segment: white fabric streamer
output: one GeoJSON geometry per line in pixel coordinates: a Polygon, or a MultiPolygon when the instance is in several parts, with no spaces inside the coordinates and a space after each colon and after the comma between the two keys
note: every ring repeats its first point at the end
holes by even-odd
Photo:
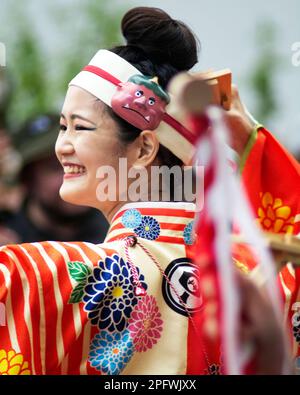
{"type": "MultiPolygon", "coordinates": [[[[259,265],[266,280],[266,288],[278,321],[282,323],[281,303],[274,265],[261,232],[255,223],[254,216],[237,175],[232,172],[228,165],[225,146],[229,137],[229,132],[225,122],[222,110],[213,106],[208,108],[207,113],[211,123],[211,137],[201,141],[197,149],[196,161],[202,164],[205,157],[206,166],[212,159],[212,146],[207,150],[209,140],[216,153],[215,174],[214,182],[204,199],[216,228],[215,253],[220,279],[220,290],[223,303],[222,307],[223,327],[223,342],[227,374],[241,374],[252,353],[251,344],[240,345],[238,337],[240,304],[239,291],[235,279],[231,253],[231,235],[233,223],[237,225],[249,246],[258,258],[259,265]],[[202,151],[205,146],[206,152],[202,151]]],[[[282,373],[288,373],[288,363],[286,359],[283,364],[282,373]]]]}

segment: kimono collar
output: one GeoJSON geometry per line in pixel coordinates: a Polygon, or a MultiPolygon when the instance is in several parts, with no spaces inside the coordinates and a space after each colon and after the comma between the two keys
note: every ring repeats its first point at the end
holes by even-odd
{"type": "Polygon", "coordinates": [[[193,244],[193,238],[192,233],[193,221],[195,214],[195,206],[193,203],[177,202],[138,202],[125,204],[114,216],[106,238],[104,242],[110,242],[122,239],[127,236],[134,235],[142,239],[166,243],[188,244],[193,244]]]}

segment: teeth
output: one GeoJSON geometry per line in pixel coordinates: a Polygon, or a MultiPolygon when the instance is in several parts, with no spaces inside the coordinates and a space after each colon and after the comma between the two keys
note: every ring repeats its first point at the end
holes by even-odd
{"type": "Polygon", "coordinates": [[[149,123],[150,121],[150,116],[146,116],[145,118],[149,123]]]}
{"type": "Polygon", "coordinates": [[[124,108],[125,106],[125,108],[129,108],[129,104],[125,104],[124,108]]]}
{"type": "Polygon", "coordinates": [[[85,172],[85,168],[81,166],[77,166],[75,165],[73,166],[64,166],[64,170],[65,174],[83,174],[85,172]]]}

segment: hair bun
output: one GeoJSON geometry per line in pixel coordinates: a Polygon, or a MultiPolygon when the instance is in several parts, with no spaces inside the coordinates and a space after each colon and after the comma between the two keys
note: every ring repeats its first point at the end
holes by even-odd
{"type": "Polygon", "coordinates": [[[122,19],[122,33],[126,40],[128,45],[132,45],[141,48],[150,59],[158,64],[169,63],[179,71],[188,70],[194,66],[197,62],[197,42],[195,37],[191,30],[181,21],[173,20],[169,15],[159,8],[145,7],[136,7],[127,12],[122,19]]]}

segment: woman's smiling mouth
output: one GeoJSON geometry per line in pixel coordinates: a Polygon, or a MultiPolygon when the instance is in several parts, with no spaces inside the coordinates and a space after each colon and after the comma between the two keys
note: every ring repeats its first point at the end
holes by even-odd
{"type": "Polygon", "coordinates": [[[85,174],[86,172],[86,168],[83,166],[75,164],[63,164],[64,172],[64,179],[68,178],[72,178],[81,176],[85,174]]]}

